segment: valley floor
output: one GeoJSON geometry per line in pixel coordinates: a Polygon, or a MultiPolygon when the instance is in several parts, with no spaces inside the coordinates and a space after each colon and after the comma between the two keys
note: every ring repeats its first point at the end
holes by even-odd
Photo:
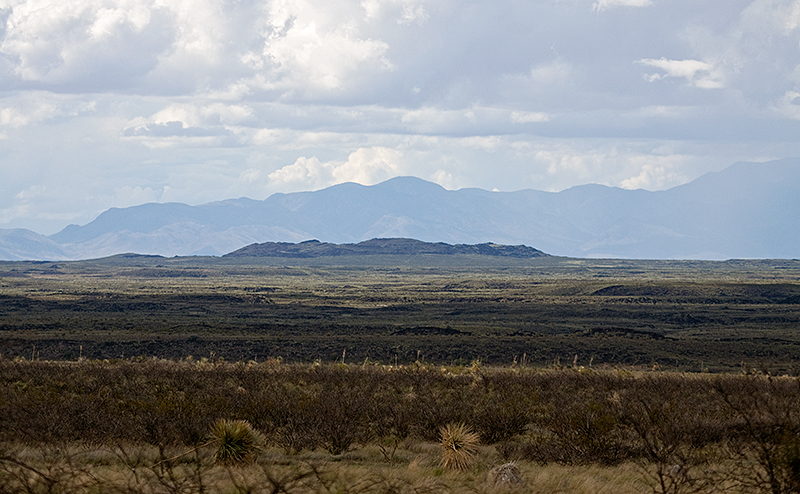
{"type": "Polygon", "coordinates": [[[796,374],[800,369],[800,261],[740,261],[718,262],[588,260],[553,258],[517,260],[466,256],[400,256],[317,259],[239,259],[120,256],[103,260],[60,263],[0,263],[0,356],[34,359],[124,359],[132,357],[197,358],[262,361],[279,357],[288,362],[351,362],[467,364],[475,360],[494,365],[526,364],[541,366],[577,365],[611,368],[657,368],[674,371],[746,371],[753,368],[774,374],[796,374]]]}

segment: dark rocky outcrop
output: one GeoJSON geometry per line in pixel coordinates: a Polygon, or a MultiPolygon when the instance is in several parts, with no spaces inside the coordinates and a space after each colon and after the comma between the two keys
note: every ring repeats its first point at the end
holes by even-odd
{"type": "Polygon", "coordinates": [[[514,246],[487,243],[471,245],[462,244],[432,243],[412,239],[400,238],[381,239],[377,238],[353,244],[336,244],[311,240],[298,243],[270,242],[253,244],[225,255],[224,257],[271,257],[304,258],[343,256],[387,255],[479,255],[522,258],[544,257],[546,254],[534,248],[522,245],[514,246]]]}

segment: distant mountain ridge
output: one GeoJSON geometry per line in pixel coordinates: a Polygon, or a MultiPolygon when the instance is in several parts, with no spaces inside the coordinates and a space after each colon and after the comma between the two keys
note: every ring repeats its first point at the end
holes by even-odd
{"type": "Polygon", "coordinates": [[[311,240],[298,243],[272,242],[253,244],[224,255],[223,257],[271,257],[304,258],[376,255],[479,255],[501,257],[524,258],[547,257],[545,253],[524,245],[512,246],[487,243],[474,245],[423,242],[415,239],[393,238],[389,239],[372,239],[354,244],[335,244],[311,240]]]}
{"type": "Polygon", "coordinates": [[[786,159],[765,163],[737,163],[719,172],[705,174],[692,182],[664,191],[629,190],[599,185],[582,185],[556,193],[532,190],[493,192],[473,188],[450,190],[414,177],[398,177],[370,187],[348,182],[316,191],[273,195],[262,201],[240,198],[194,206],[171,203],[109,209],[85,226],[71,225],[48,238],[26,230],[0,230],[0,259],[76,259],[102,257],[124,252],[165,255],[221,255],[258,242],[299,242],[310,239],[339,244],[356,243],[375,238],[405,238],[452,244],[478,244],[529,245],[553,255],[579,257],[660,258],[679,259],[800,258],[800,159],[786,159]]]}

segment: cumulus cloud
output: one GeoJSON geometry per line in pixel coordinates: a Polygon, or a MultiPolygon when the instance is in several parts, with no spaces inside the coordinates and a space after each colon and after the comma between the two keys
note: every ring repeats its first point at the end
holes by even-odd
{"type": "MultiPolygon", "coordinates": [[[[615,146],[605,146],[584,142],[577,146],[567,146],[562,143],[544,146],[534,151],[534,160],[545,170],[547,175],[560,182],[566,174],[583,178],[582,183],[597,183],[630,189],[663,190],[686,182],[692,178],[686,175],[686,169],[696,165],[692,156],[681,154],[668,145],[652,147],[644,143],[623,148],[615,146]]],[[[564,187],[552,187],[551,190],[559,190],[564,187]]]]}
{"type": "Polygon", "coordinates": [[[400,25],[416,24],[421,25],[425,23],[429,18],[429,14],[424,5],[425,1],[411,0],[361,0],[360,5],[364,10],[367,20],[380,18],[389,12],[396,13],[397,17],[396,22],[400,25]],[[399,7],[399,12],[396,11],[399,7]]]}
{"type": "Polygon", "coordinates": [[[453,176],[451,172],[439,169],[428,178],[433,182],[438,184],[448,189],[452,189],[455,188],[456,181],[453,176]]]}
{"type": "Polygon", "coordinates": [[[678,78],[684,78],[690,84],[696,87],[704,89],[716,89],[724,87],[722,75],[713,65],[706,62],[695,60],[671,60],[664,58],[658,59],[642,59],[637,62],[643,65],[653,67],[662,70],[662,73],[655,73],[645,76],[645,79],[651,82],[662,79],[671,77],[678,78]]]}
{"type": "Polygon", "coordinates": [[[519,111],[512,111],[510,117],[511,121],[515,123],[527,123],[546,122],[550,120],[550,116],[546,113],[541,112],[519,111]]]}
{"type": "Polygon", "coordinates": [[[592,9],[593,11],[598,12],[611,8],[616,7],[628,6],[633,7],[645,7],[653,4],[652,0],[598,0],[593,4],[592,9]]]}
{"type": "Polygon", "coordinates": [[[47,187],[43,185],[34,185],[24,190],[19,192],[15,197],[17,199],[26,200],[41,196],[44,196],[47,192],[47,187]]]}
{"type": "Polygon", "coordinates": [[[29,216],[31,213],[31,206],[28,204],[20,204],[5,208],[0,209],[0,224],[8,224],[15,220],[29,216]]]}
{"type": "MultiPolygon", "coordinates": [[[[261,4],[242,2],[223,4],[209,0],[103,0],[95,2],[84,0],[65,0],[54,4],[47,0],[15,0],[11,4],[0,46],[0,53],[12,61],[13,72],[19,79],[67,91],[144,89],[150,92],[177,91],[183,92],[233,90],[245,94],[264,89],[293,94],[304,94],[341,89],[359,72],[391,69],[392,65],[385,56],[389,46],[383,41],[363,34],[364,9],[354,1],[323,5],[315,0],[286,2],[276,0],[261,4]]],[[[428,14],[419,3],[402,2],[399,23],[421,23],[428,14]]]]}
{"type": "Polygon", "coordinates": [[[403,155],[401,151],[382,147],[366,149],[362,148],[350,154],[347,161],[343,164],[334,168],[332,174],[336,182],[355,182],[367,185],[374,184],[388,179],[398,174],[400,170],[400,166],[403,155]]]}
{"type": "Polygon", "coordinates": [[[16,62],[13,72],[23,80],[62,86],[80,81],[82,89],[92,88],[96,90],[114,87],[125,87],[136,81],[138,77],[154,68],[158,62],[158,55],[172,44],[169,13],[154,2],[147,3],[130,0],[119,2],[104,1],[90,2],[79,0],[66,0],[54,3],[46,0],[14,1],[10,6],[0,52],[16,62]]]}
{"type": "Polygon", "coordinates": [[[714,28],[707,26],[695,26],[686,30],[685,37],[694,51],[702,60],[715,60],[725,72],[726,85],[736,90],[753,106],[763,108],[771,105],[787,91],[796,89],[800,80],[800,52],[797,48],[800,42],[800,2],[793,0],[752,0],[737,16],[734,21],[714,28]]]}
{"type": "Polygon", "coordinates": [[[151,202],[156,202],[161,199],[162,191],[154,189],[150,187],[143,187],[138,185],[134,186],[130,185],[123,185],[125,186],[115,188],[113,192],[114,202],[121,207],[131,206],[151,202]]]}
{"type": "Polygon", "coordinates": [[[220,102],[213,102],[208,104],[199,103],[189,104],[172,104],[153,114],[149,119],[152,123],[161,124],[177,121],[182,122],[187,126],[193,127],[222,124],[237,125],[253,121],[254,111],[247,105],[228,104],[220,102]]]}
{"type": "Polygon", "coordinates": [[[783,96],[773,107],[773,111],[784,117],[796,120],[800,120],[800,92],[794,90],[786,91],[786,92],[783,96]]]}
{"type": "Polygon", "coordinates": [[[264,35],[261,50],[246,52],[241,59],[255,68],[267,70],[266,78],[253,78],[253,86],[286,91],[291,95],[312,93],[319,90],[328,91],[341,89],[359,72],[391,69],[392,65],[385,56],[389,46],[384,41],[362,35],[360,19],[364,17],[359,6],[346,2],[330,4],[322,9],[318,2],[298,0],[294,2],[271,1],[266,10],[264,35]]]}
{"type": "Polygon", "coordinates": [[[596,176],[597,172],[608,159],[608,155],[597,151],[591,152],[577,152],[574,150],[540,150],[535,152],[534,156],[536,161],[545,164],[548,174],[555,175],[567,173],[575,177],[579,177],[582,181],[589,177],[596,176]]]}
{"type": "Polygon", "coordinates": [[[48,122],[60,118],[70,118],[93,113],[95,109],[94,102],[36,91],[19,96],[0,99],[0,126],[7,126],[13,128],[20,128],[48,122]]]}
{"type": "Polygon", "coordinates": [[[241,125],[251,123],[254,118],[253,110],[245,105],[235,105],[216,102],[208,104],[173,104],[155,113],[148,118],[137,118],[132,120],[129,125],[122,129],[122,136],[128,138],[137,138],[148,145],[162,148],[165,144],[164,139],[168,139],[169,145],[175,145],[174,138],[203,138],[220,137],[226,140],[203,140],[210,145],[233,145],[237,143],[236,133],[241,125]]]}
{"type": "Polygon", "coordinates": [[[621,181],[620,186],[627,189],[639,189],[658,190],[667,188],[687,181],[687,177],[674,169],[677,164],[681,164],[685,158],[681,156],[638,156],[630,159],[631,165],[640,167],[640,171],[638,175],[629,178],[621,181]]]}
{"type": "Polygon", "coordinates": [[[444,132],[462,127],[466,124],[472,123],[477,120],[474,109],[450,110],[433,107],[425,107],[408,111],[401,117],[401,122],[416,132],[427,133],[431,133],[444,132]]]}
{"type": "Polygon", "coordinates": [[[230,135],[230,132],[223,129],[215,129],[192,127],[186,127],[181,121],[169,121],[162,124],[154,123],[141,126],[125,129],[123,133],[124,137],[204,137],[224,135],[230,135]]]}
{"type": "Polygon", "coordinates": [[[402,8],[402,12],[400,17],[397,22],[400,24],[415,24],[422,25],[429,19],[429,15],[426,9],[422,5],[413,3],[405,3],[402,8]]]}
{"type": "Polygon", "coordinates": [[[366,185],[372,185],[397,175],[400,171],[403,153],[397,150],[380,147],[374,148],[361,148],[351,153],[345,162],[322,162],[316,157],[300,157],[292,164],[270,173],[268,177],[271,185],[275,187],[308,188],[320,188],[339,183],[354,182],[366,185]]]}
{"type": "Polygon", "coordinates": [[[536,86],[548,86],[558,84],[562,84],[568,81],[572,76],[573,69],[567,61],[560,58],[549,62],[538,64],[531,68],[529,76],[530,83],[536,86]]]}
{"type": "Polygon", "coordinates": [[[437,107],[427,106],[421,108],[405,111],[399,119],[400,129],[409,130],[416,133],[431,134],[461,135],[465,133],[479,135],[500,131],[504,133],[510,131],[509,123],[514,124],[544,123],[550,121],[551,115],[546,112],[519,110],[511,110],[504,108],[476,106],[460,109],[446,109],[437,107]]]}
{"type": "Polygon", "coordinates": [[[315,189],[329,185],[332,181],[332,169],[334,165],[330,163],[323,163],[316,157],[300,157],[292,164],[284,167],[269,174],[269,181],[275,185],[291,185],[315,189]]]}
{"type": "MultiPolygon", "coordinates": [[[[15,127],[20,127],[28,125],[36,116],[26,112],[24,112],[17,108],[9,107],[0,109],[0,125],[15,127]]],[[[43,113],[48,116],[53,113],[49,107],[43,113]]],[[[39,108],[39,110],[43,110],[43,108],[39,108]]]]}

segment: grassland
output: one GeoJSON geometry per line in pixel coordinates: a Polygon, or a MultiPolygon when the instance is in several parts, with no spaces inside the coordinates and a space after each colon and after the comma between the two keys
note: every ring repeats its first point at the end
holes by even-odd
{"type": "Polygon", "coordinates": [[[787,493],[800,491],[800,337],[800,261],[703,262],[542,259],[491,259],[469,256],[308,259],[238,259],[119,256],[90,262],[0,262],[0,493],[30,492],[279,493],[568,492],[572,493],[681,492],[787,493]],[[247,421],[263,440],[247,461],[234,464],[216,462],[210,432],[217,419],[247,421]],[[461,470],[448,470],[439,441],[441,427],[462,424],[480,439],[461,470]],[[511,463],[522,483],[497,483],[497,467],[511,463]]]}
{"type": "Polygon", "coordinates": [[[152,357],[180,359],[188,356],[246,361],[280,357],[287,362],[337,361],[354,362],[467,364],[476,359],[491,365],[523,364],[539,366],[570,365],[652,368],[676,371],[737,371],[755,368],[775,374],[800,372],[800,261],[735,261],[723,262],[584,260],[552,258],[522,260],[459,256],[286,259],[163,258],[135,256],[119,256],[103,260],[59,263],[0,263],[0,355],[57,360],[152,357]]]}
{"type": "Polygon", "coordinates": [[[759,375],[683,374],[663,372],[597,371],[580,368],[554,370],[416,365],[399,367],[378,365],[250,363],[155,360],[52,362],[2,359],[0,363],[0,492],[35,492],[314,493],[529,492],[788,493],[800,490],[800,379],[759,375]],[[250,424],[261,438],[241,462],[214,461],[222,442],[210,436],[219,419],[250,424]],[[447,468],[448,447],[438,444],[443,426],[456,424],[451,429],[469,431],[460,441],[473,443],[455,468],[447,468]],[[514,483],[498,482],[498,467],[516,470],[514,483]]]}

